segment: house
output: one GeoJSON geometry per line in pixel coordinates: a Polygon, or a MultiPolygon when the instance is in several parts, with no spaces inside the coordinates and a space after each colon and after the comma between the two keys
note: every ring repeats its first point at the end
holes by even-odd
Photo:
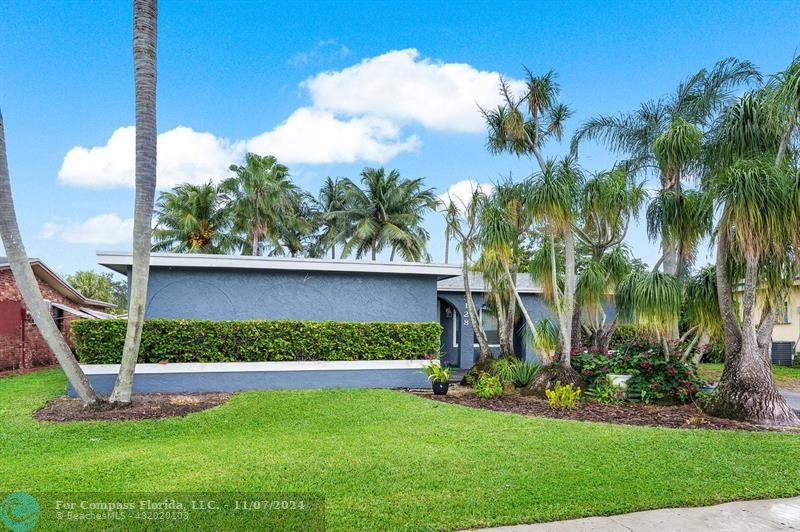
{"type": "MultiPolygon", "coordinates": [[[[779,310],[778,315],[773,331],[771,349],[773,364],[790,365],[800,358],[796,356],[800,343],[800,280],[795,280],[786,300],[779,310]]],[[[761,312],[760,300],[757,309],[757,317],[761,312]]]]}
{"type": "MultiPolygon", "coordinates": [[[[9,263],[5,257],[0,257],[0,371],[24,369],[55,364],[55,358],[28,314],[12,274],[9,263]]],[[[108,310],[112,304],[87,298],[82,295],[40,260],[32,258],[30,263],[42,294],[49,306],[56,324],[69,344],[70,341],[70,322],[75,319],[88,319],[109,317],[108,310]]]]}
{"type": "MultiPolygon", "coordinates": [[[[477,355],[472,327],[466,313],[461,266],[423,263],[351,261],[345,260],[193,254],[152,253],[150,263],[150,275],[145,318],[204,319],[223,320],[279,319],[350,321],[423,322],[439,321],[443,328],[441,348],[445,359],[453,365],[471,367],[477,355]]],[[[526,275],[520,275],[518,282],[522,298],[534,321],[552,315],[539,290],[526,275]]],[[[475,301],[491,343],[499,348],[496,321],[484,300],[485,288],[481,275],[475,274],[471,284],[475,301]]],[[[124,275],[130,275],[132,255],[124,252],[97,252],[98,264],[124,275]]],[[[531,360],[538,359],[526,336],[524,321],[520,319],[515,331],[515,344],[520,354],[531,360]]]]}
{"type": "MultiPolygon", "coordinates": [[[[443,328],[442,349],[443,357],[451,365],[463,367],[471,367],[479,355],[479,350],[466,308],[466,302],[463,276],[460,275],[439,281],[437,288],[440,322],[443,328]]],[[[482,275],[476,272],[471,272],[469,281],[474,303],[478,312],[489,343],[494,352],[499,352],[499,341],[498,321],[486,299],[487,287],[482,275]]],[[[527,274],[518,274],[516,283],[518,292],[534,323],[544,318],[555,319],[555,315],[544,300],[541,288],[534,283],[527,274]]],[[[524,319],[520,317],[515,324],[514,333],[514,343],[515,353],[521,358],[535,362],[540,362],[541,358],[536,352],[531,342],[524,319]]]]}

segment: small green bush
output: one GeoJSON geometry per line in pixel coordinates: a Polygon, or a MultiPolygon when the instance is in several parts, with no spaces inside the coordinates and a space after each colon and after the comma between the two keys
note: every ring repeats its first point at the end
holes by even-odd
{"type": "Polygon", "coordinates": [[[502,383],[499,377],[490,375],[489,373],[483,372],[479,377],[475,387],[475,391],[478,398],[483,400],[490,399],[500,396],[503,392],[503,388],[502,383]]]}
{"type": "Polygon", "coordinates": [[[603,404],[617,404],[622,403],[626,395],[625,391],[621,388],[613,384],[608,376],[604,375],[596,380],[586,391],[586,395],[596,402],[603,404]]]}
{"type": "Polygon", "coordinates": [[[539,370],[539,365],[527,361],[512,357],[498,359],[493,363],[492,370],[494,374],[500,378],[502,383],[508,383],[517,388],[523,388],[530,382],[539,370]]]}
{"type": "MultiPolygon", "coordinates": [[[[142,363],[175,362],[293,361],[312,360],[366,360],[417,359],[438,355],[442,327],[437,323],[338,322],[328,321],[322,322],[282,320],[219,321],[201,320],[150,319],[144,322],[139,358],[142,363]]],[[[125,339],[126,321],[117,319],[104,320],[75,320],[71,326],[76,353],[82,363],[109,364],[119,363],[125,339]]]]}
{"type": "Polygon", "coordinates": [[[581,394],[581,389],[573,386],[572,384],[562,385],[560,381],[556,381],[553,387],[545,390],[545,394],[547,398],[549,406],[554,410],[569,409],[574,409],[581,394]]]}

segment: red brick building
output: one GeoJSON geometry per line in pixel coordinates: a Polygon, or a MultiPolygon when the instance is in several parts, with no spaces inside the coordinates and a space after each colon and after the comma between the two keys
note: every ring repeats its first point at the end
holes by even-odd
{"type": "MultiPolygon", "coordinates": [[[[5,257],[0,257],[0,371],[5,371],[52,365],[57,362],[25,308],[24,303],[18,290],[8,263],[5,257]]],[[[37,258],[30,261],[44,299],[48,303],[56,323],[70,344],[70,322],[75,319],[90,319],[111,317],[107,312],[111,304],[86,298],[37,258]]]]}

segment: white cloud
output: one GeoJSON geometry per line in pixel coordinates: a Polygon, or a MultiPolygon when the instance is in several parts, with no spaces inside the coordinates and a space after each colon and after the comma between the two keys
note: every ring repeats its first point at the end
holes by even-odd
{"type": "Polygon", "coordinates": [[[272,130],[261,134],[247,142],[248,151],[264,154],[272,154],[285,163],[302,163],[311,164],[334,163],[344,163],[362,160],[383,163],[403,152],[416,150],[420,143],[415,134],[401,140],[399,128],[390,121],[372,116],[356,117],[343,120],[338,118],[332,113],[308,107],[297,109],[285,122],[272,130]]]}
{"type": "MultiPolygon", "coordinates": [[[[416,49],[390,51],[375,57],[365,59],[358,64],[335,72],[323,72],[306,80],[303,84],[310,92],[314,106],[341,114],[379,116],[402,122],[416,122],[428,128],[442,131],[480,133],[486,128],[477,106],[492,107],[502,102],[498,91],[499,73],[489,71],[481,71],[466,63],[445,63],[421,57],[416,49]]],[[[515,93],[522,90],[522,81],[509,80],[515,93]]]]}
{"type": "MultiPolygon", "coordinates": [[[[284,122],[252,138],[231,142],[207,132],[199,132],[187,127],[177,127],[158,136],[158,187],[165,188],[184,182],[198,183],[227,176],[229,164],[241,161],[246,149],[264,155],[270,154],[289,164],[318,164],[364,162],[384,164],[401,153],[418,150],[422,143],[417,135],[404,133],[403,127],[419,125],[432,130],[451,132],[483,133],[485,127],[477,106],[491,107],[500,103],[497,72],[482,71],[463,63],[446,63],[421,57],[416,49],[389,51],[339,71],[323,72],[304,81],[301,86],[309,91],[312,104],[295,110],[284,122]]],[[[134,126],[117,128],[105,145],[87,148],[77,145],[66,154],[58,175],[63,184],[95,188],[134,186],[134,126]]],[[[319,49],[341,46],[336,41],[319,41],[319,49]]],[[[522,81],[509,80],[515,93],[522,89],[522,81]]]]}
{"type": "MultiPolygon", "coordinates": [[[[199,183],[212,179],[217,180],[227,175],[229,165],[242,157],[244,146],[241,142],[231,143],[210,133],[195,131],[188,127],[180,126],[158,135],[158,152],[157,171],[158,187],[165,188],[184,182],[199,183]]],[[[88,148],[76,146],[66,154],[58,174],[61,183],[92,188],[107,188],[123,186],[134,187],[135,149],[135,126],[128,126],[116,129],[105,145],[88,148]]]]}
{"type": "Polygon", "coordinates": [[[109,213],[92,217],[82,222],[48,222],[43,227],[38,238],[48,240],[54,238],[70,244],[98,244],[107,245],[124,244],[132,242],[133,219],[121,219],[117,214],[109,213]]]}
{"type": "Polygon", "coordinates": [[[480,183],[475,180],[462,180],[450,185],[447,191],[440,195],[439,200],[446,205],[452,200],[461,209],[466,206],[471,202],[473,191],[478,190],[486,195],[491,194],[494,189],[494,185],[489,183],[480,183]]]}
{"type": "Polygon", "coordinates": [[[328,39],[324,40],[318,40],[313,47],[309,50],[298,53],[289,59],[289,64],[295,66],[306,65],[313,62],[322,62],[331,60],[344,58],[350,55],[351,51],[348,47],[340,43],[334,39],[328,39]]]}

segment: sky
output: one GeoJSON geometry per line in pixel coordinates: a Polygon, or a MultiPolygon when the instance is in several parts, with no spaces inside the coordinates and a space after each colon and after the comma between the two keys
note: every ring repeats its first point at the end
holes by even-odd
{"type": "MultiPolygon", "coordinates": [[[[645,100],[667,96],[682,79],[728,55],[751,60],[767,75],[785,68],[800,48],[800,2],[654,2],[408,2],[370,1],[246,2],[161,0],[159,8],[157,121],[159,133],[158,187],[163,190],[183,181],[196,183],[228,177],[228,165],[240,162],[247,151],[274,155],[289,166],[297,184],[315,193],[326,176],[357,178],[364,167],[397,168],[404,177],[422,177],[441,194],[468,190],[467,180],[486,185],[508,176],[522,180],[536,170],[534,160],[486,152],[486,134],[476,105],[497,105],[497,75],[521,80],[526,66],[536,73],[557,70],[562,99],[574,111],[563,142],[545,147],[548,158],[567,154],[571,132],[588,117],[632,110],[645,100]]],[[[63,275],[82,269],[99,269],[95,257],[96,250],[130,250],[133,206],[134,91],[132,57],[132,2],[3,0],[0,4],[0,105],[4,117],[8,155],[16,211],[28,255],[41,258],[63,275]]],[[[585,145],[578,162],[589,172],[610,168],[618,157],[599,145],[585,145]]],[[[640,222],[631,229],[627,240],[635,255],[652,264],[658,257],[640,222]]],[[[444,258],[444,224],[439,214],[426,218],[434,262],[444,258]]],[[[699,261],[711,256],[703,248],[699,261]]]]}

